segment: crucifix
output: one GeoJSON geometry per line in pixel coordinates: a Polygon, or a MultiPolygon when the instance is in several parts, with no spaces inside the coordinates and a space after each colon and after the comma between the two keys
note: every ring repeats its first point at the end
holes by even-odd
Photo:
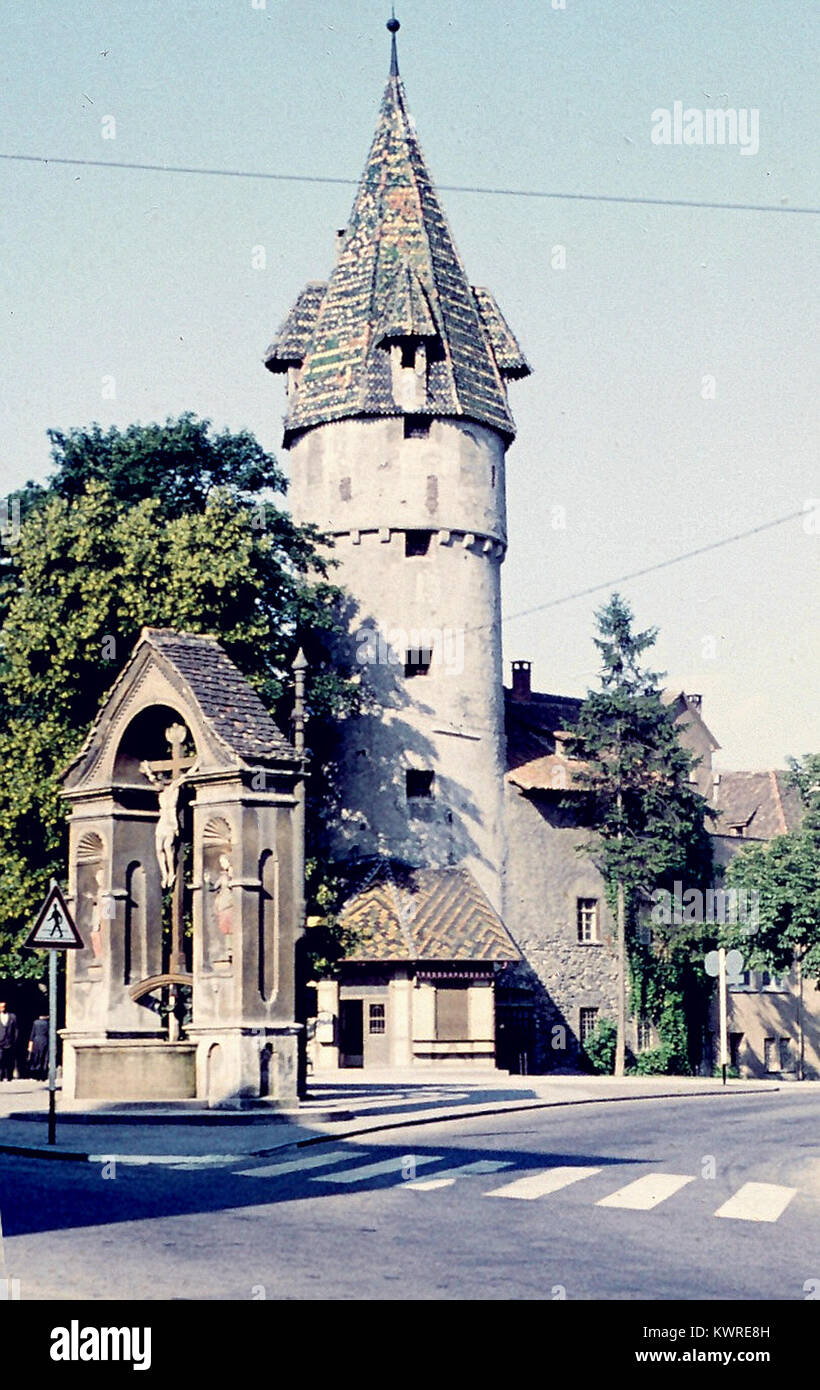
{"type": "MultiPolygon", "coordinates": [[[[187,729],[180,723],[175,723],[164,732],[172,754],[169,759],[140,762],[140,769],[158,791],[159,813],[155,834],[156,853],[161,875],[161,887],[172,890],[171,909],[171,946],[169,968],[171,973],[186,974],[187,970],[184,951],[183,926],[183,908],[184,880],[179,852],[180,828],[179,796],[183,783],[199,766],[198,758],[181,756],[187,735],[187,729]],[[170,772],[168,781],[162,776],[170,772]]],[[[175,1012],[176,998],[176,987],[171,987],[171,1012],[169,1016],[169,1036],[175,1041],[178,1028],[175,1012]]]]}

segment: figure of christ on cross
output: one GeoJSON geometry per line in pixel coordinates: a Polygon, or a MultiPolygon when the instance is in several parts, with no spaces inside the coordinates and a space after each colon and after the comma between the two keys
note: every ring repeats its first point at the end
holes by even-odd
{"type": "Polygon", "coordinates": [[[171,750],[171,759],[140,762],[140,769],[158,791],[159,813],[155,834],[156,850],[163,889],[173,889],[172,904],[172,921],[171,970],[185,972],[186,967],[183,942],[182,908],[183,904],[183,875],[177,872],[177,851],[180,832],[179,797],[183,782],[199,768],[199,759],[181,756],[187,733],[184,725],[174,724],[164,733],[171,750]],[[172,774],[167,782],[162,776],[163,772],[172,774]]]}

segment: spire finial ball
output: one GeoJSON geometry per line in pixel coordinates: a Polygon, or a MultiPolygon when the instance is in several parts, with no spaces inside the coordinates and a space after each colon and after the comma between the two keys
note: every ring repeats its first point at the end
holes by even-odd
{"type": "Polygon", "coordinates": [[[387,21],[386,27],[391,34],[395,34],[400,28],[400,23],[393,13],[390,20],[387,21]]]}

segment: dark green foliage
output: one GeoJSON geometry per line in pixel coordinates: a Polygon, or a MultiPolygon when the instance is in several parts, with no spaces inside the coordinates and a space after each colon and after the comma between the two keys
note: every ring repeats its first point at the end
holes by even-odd
{"type": "Polygon", "coordinates": [[[587,1039],[583,1047],[583,1053],[594,1072],[612,1075],[614,1068],[616,1041],[616,1024],[611,1020],[603,1016],[596,1023],[593,1032],[587,1039]]]}
{"type": "Polygon", "coordinates": [[[800,960],[805,976],[820,977],[820,754],[790,760],[790,780],[799,791],[805,812],[799,828],[776,837],[767,844],[752,846],[742,851],[730,864],[727,874],[728,884],[757,894],[758,926],[751,934],[744,930],[744,922],[727,925],[722,932],[721,943],[742,949],[747,967],[755,969],[770,969],[778,973],[789,970],[795,959],[800,960]]]}

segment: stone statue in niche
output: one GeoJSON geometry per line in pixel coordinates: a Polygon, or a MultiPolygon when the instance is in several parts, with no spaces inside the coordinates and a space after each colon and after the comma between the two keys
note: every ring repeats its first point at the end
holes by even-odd
{"type": "Polygon", "coordinates": [[[233,924],[233,883],[232,866],[229,856],[223,853],[219,857],[219,874],[213,881],[207,872],[204,876],[205,882],[209,889],[214,892],[214,908],[218,929],[226,936],[231,935],[233,924]]]}
{"type": "Polygon", "coordinates": [[[89,936],[89,944],[96,959],[100,958],[102,954],[102,928],[104,912],[104,892],[103,888],[104,876],[104,869],[98,868],[95,874],[95,881],[96,887],[94,892],[89,892],[82,895],[91,903],[91,922],[89,936]]]}

